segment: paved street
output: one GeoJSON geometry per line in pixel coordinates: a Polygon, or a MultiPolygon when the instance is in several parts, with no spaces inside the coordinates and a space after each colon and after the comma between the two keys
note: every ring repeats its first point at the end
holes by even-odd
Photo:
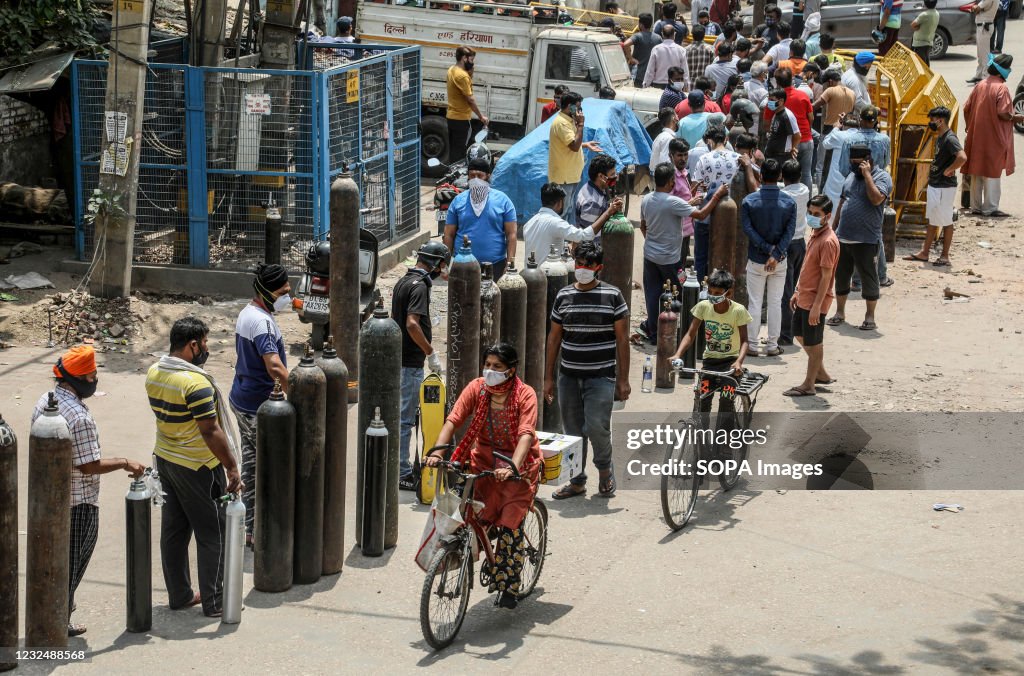
{"type": "MultiPolygon", "coordinates": [[[[440,673],[831,674],[1024,674],[1024,580],[1022,576],[1024,492],[971,491],[787,492],[712,492],[698,502],[694,524],[673,535],[662,520],[658,492],[621,490],[611,501],[589,495],[564,502],[551,502],[549,552],[536,593],[513,611],[497,609],[481,588],[473,589],[470,611],[455,645],[435,655],[423,641],[418,618],[422,574],[412,561],[428,510],[403,492],[398,547],[375,560],[351,549],[354,517],[354,462],[350,462],[345,572],[279,595],[254,592],[248,555],[243,623],[232,627],[204,617],[198,609],[170,612],[154,541],[154,630],[141,636],[125,633],[123,506],[126,475],[113,473],[102,478],[100,543],[77,596],[76,622],[88,625],[88,634],[69,641],[69,648],[86,650],[86,661],[64,665],[22,663],[17,673],[407,673],[425,667],[440,673]],[[964,504],[961,513],[933,512],[936,501],[964,504]]],[[[1018,217],[991,226],[962,215],[953,248],[953,272],[972,269],[984,282],[968,285],[967,277],[897,261],[889,266],[897,285],[884,293],[878,309],[879,335],[869,338],[854,329],[826,332],[826,358],[838,382],[830,395],[794,403],[780,393],[801,378],[806,358],[791,350],[781,359],[750,360],[749,367],[771,375],[758,410],[1019,411],[1024,375],[1020,265],[1024,180],[1019,172],[1003,182],[1003,209],[1018,217]],[[968,303],[942,304],[943,286],[973,295],[968,303]]],[[[164,338],[150,335],[148,345],[132,354],[101,356],[100,389],[107,394],[88,401],[98,423],[104,454],[148,462],[155,426],[143,392],[144,373],[164,338]]],[[[20,533],[25,532],[29,416],[58,352],[25,344],[0,354],[0,410],[20,436],[20,533]]],[[[239,303],[168,309],[170,320],[189,309],[218,323],[211,337],[210,369],[224,388],[231,382],[234,319],[239,303]]],[[[631,412],[689,410],[689,392],[640,394],[642,352],[634,350],[631,367],[633,394],[625,408],[631,412]]],[[[956,48],[937,67],[963,102],[974,66],[974,45],[956,48]]],[[[963,451],[1016,475],[1020,447],[989,447],[983,439],[963,451]]],[[[293,362],[305,328],[289,317],[284,324],[293,362]]],[[[1010,53],[1024,36],[1024,22],[1012,21],[1006,34],[1010,53]]],[[[350,416],[350,458],[355,456],[355,410],[350,416]]],[[[856,318],[864,304],[851,299],[849,311],[856,318]]],[[[1024,138],[1017,136],[1017,160],[1024,158],[1024,138]]],[[[21,538],[23,603],[25,538],[21,538]]],[[[424,212],[424,223],[433,228],[432,212],[424,212]]],[[[903,241],[899,256],[917,244],[903,241]]],[[[638,199],[629,215],[638,220],[638,199]]]]}

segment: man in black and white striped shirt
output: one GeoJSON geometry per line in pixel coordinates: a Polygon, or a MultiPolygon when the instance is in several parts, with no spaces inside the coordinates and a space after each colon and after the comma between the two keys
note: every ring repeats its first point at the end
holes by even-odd
{"type": "Polygon", "coordinates": [[[547,370],[544,387],[545,401],[553,402],[555,394],[555,363],[559,363],[557,394],[565,434],[583,437],[583,472],[553,494],[555,500],[585,494],[587,479],[585,471],[588,443],[593,446],[594,463],[599,472],[599,495],[610,498],[615,491],[610,428],[612,406],[615,399],[625,401],[629,396],[629,313],[623,294],[615,287],[596,279],[602,266],[603,252],[599,244],[582,241],[575,250],[575,283],[562,289],[554,300],[547,346],[547,370]]]}

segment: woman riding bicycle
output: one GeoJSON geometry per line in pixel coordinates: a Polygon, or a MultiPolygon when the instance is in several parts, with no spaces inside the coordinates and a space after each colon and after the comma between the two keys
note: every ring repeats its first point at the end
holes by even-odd
{"type": "MultiPolygon", "coordinates": [[[[537,404],[536,393],[517,376],[518,354],[508,343],[497,343],[486,350],[482,377],[474,380],[465,387],[448,416],[436,442],[437,447],[449,444],[458,428],[471,419],[468,429],[450,460],[467,462],[471,472],[494,471],[494,476],[480,478],[475,485],[475,497],[485,504],[477,514],[477,518],[500,529],[491,576],[493,580],[490,591],[500,591],[499,605],[513,609],[517,604],[525,545],[521,527],[535,496],[543,457],[536,436],[537,404]],[[495,451],[513,459],[522,481],[508,481],[516,475],[507,463],[495,457],[495,451]]],[[[438,466],[444,451],[435,451],[425,460],[428,467],[438,466]]]]}

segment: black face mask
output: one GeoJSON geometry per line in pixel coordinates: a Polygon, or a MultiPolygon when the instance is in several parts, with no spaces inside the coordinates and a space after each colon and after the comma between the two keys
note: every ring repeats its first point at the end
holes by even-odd
{"type": "Polygon", "coordinates": [[[474,62],[468,60],[465,64],[465,70],[468,71],[472,71],[474,68],[474,62]]]}
{"type": "Polygon", "coordinates": [[[191,363],[196,366],[199,367],[203,366],[207,361],[210,355],[209,350],[204,350],[193,356],[191,363]]]}
{"type": "Polygon", "coordinates": [[[90,381],[71,375],[64,368],[60,362],[57,366],[64,382],[71,387],[80,399],[86,399],[94,395],[97,389],[98,383],[98,379],[90,381]]]}
{"type": "Polygon", "coordinates": [[[929,122],[928,124],[928,128],[933,131],[937,131],[938,129],[938,124],[934,122],[929,122]]]}

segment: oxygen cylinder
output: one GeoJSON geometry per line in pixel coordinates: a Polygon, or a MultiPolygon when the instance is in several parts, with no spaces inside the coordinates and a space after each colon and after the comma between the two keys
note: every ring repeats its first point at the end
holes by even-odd
{"type": "MultiPolygon", "coordinates": [[[[152,627],[152,499],[153,495],[144,479],[140,478],[132,481],[125,497],[126,519],[126,574],[127,598],[126,631],[136,633],[149,631],[152,627]]],[[[147,475],[152,470],[146,469],[147,475]]]]}
{"type": "Polygon", "coordinates": [[[312,584],[318,580],[322,571],[323,539],[324,456],[326,405],[326,377],[314,361],[311,347],[307,342],[305,354],[298,365],[289,374],[289,398],[296,412],[295,432],[296,480],[295,488],[293,581],[299,584],[312,584]]]}
{"type": "Polygon", "coordinates": [[[329,201],[330,215],[330,279],[330,316],[328,333],[336,337],[336,348],[348,371],[348,401],[353,404],[358,396],[358,359],[360,278],[359,274],[360,196],[358,186],[348,171],[343,171],[331,184],[329,201]]]}
{"type": "Polygon", "coordinates": [[[222,624],[238,624],[241,620],[243,591],[243,570],[245,539],[245,523],[246,509],[240,494],[231,494],[223,497],[222,501],[226,503],[225,519],[224,568],[222,612],[222,624]]]}
{"type": "Polygon", "coordinates": [[[516,269],[511,260],[504,274],[497,284],[501,297],[501,319],[499,335],[502,341],[511,344],[515,349],[520,359],[520,370],[525,374],[526,370],[522,365],[526,363],[527,357],[526,343],[527,321],[527,306],[526,302],[527,286],[523,278],[516,269]]]}
{"type": "Polygon", "coordinates": [[[711,216],[709,252],[709,270],[722,269],[736,275],[735,263],[737,208],[736,202],[727,196],[718,203],[711,216]]]}
{"type": "Polygon", "coordinates": [[[621,212],[610,218],[601,231],[601,242],[604,253],[603,266],[600,277],[605,282],[619,289],[622,294],[631,314],[632,302],[632,281],[634,246],[634,229],[631,223],[621,212]]]}
{"type": "MultiPolygon", "coordinates": [[[[364,492],[365,435],[375,411],[379,409],[384,425],[391,430],[400,430],[400,394],[402,333],[397,323],[390,318],[381,300],[370,319],[365,322],[360,333],[360,358],[367,364],[373,364],[373,377],[360,382],[360,394],[358,410],[358,437],[356,499],[356,521],[358,538],[363,516],[364,492]]],[[[387,463],[386,504],[384,515],[384,548],[396,546],[398,534],[399,434],[388,437],[387,463]]],[[[476,346],[469,361],[476,361],[476,346]]],[[[476,284],[479,289],[479,270],[476,271],[476,284]]]]}
{"type": "Polygon", "coordinates": [[[26,573],[25,646],[58,648],[67,646],[69,558],[69,550],[72,449],[71,437],[67,422],[59,413],[55,394],[51,391],[47,406],[31,427],[29,444],[28,507],[28,527],[26,573]]]}
{"type": "Polygon", "coordinates": [[[256,459],[256,499],[254,519],[254,548],[253,582],[256,589],[263,592],[284,592],[292,586],[294,571],[296,488],[296,411],[292,404],[286,401],[278,380],[271,395],[257,410],[256,459]]]}
{"type": "Polygon", "coordinates": [[[274,202],[272,196],[266,207],[265,228],[264,235],[265,239],[264,243],[265,249],[264,258],[264,262],[268,264],[280,264],[281,258],[281,250],[282,216],[280,211],[274,202]]]}
{"type": "Polygon", "coordinates": [[[501,325],[502,303],[501,292],[498,284],[492,280],[492,266],[488,263],[481,264],[480,309],[481,321],[480,325],[479,364],[481,369],[484,359],[484,351],[501,340],[501,325]]]}
{"type": "Polygon", "coordinates": [[[884,255],[886,262],[894,262],[895,258],[896,235],[897,225],[897,215],[895,210],[887,205],[884,211],[882,233],[883,246],[881,251],[879,251],[879,255],[884,255]]]}
{"type": "MultiPolygon", "coordinates": [[[[472,255],[470,238],[463,236],[462,246],[454,257],[449,274],[448,284],[447,367],[447,410],[451,410],[465,386],[480,375],[481,369],[478,360],[480,352],[480,335],[476,327],[480,327],[480,286],[481,274],[479,261],[472,255]]],[[[388,409],[384,409],[386,427],[393,427],[386,418],[388,409]]]]}
{"type": "Polygon", "coordinates": [[[5,421],[0,413],[0,672],[17,667],[14,655],[7,652],[18,648],[18,511],[17,437],[12,429],[5,421]]]}
{"type": "Polygon", "coordinates": [[[361,550],[364,556],[380,557],[384,551],[386,500],[386,490],[388,479],[388,431],[381,417],[380,407],[375,407],[374,417],[365,433],[363,471],[360,480],[363,486],[362,505],[362,520],[358,524],[360,535],[361,550]]]}
{"type": "MultiPolygon", "coordinates": [[[[546,278],[546,331],[550,331],[550,316],[556,296],[569,282],[569,272],[560,258],[556,245],[552,244],[548,256],[540,268],[546,278]]],[[[546,402],[542,420],[543,424],[542,429],[547,432],[554,433],[562,433],[562,425],[557,397],[551,402],[546,402]]]]}
{"type": "MultiPolygon", "coordinates": [[[[706,345],[706,328],[702,326],[701,330],[697,331],[697,339],[694,345],[694,365],[697,359],[702,359],[706,345]]],[[[708,299],[708,276],[705,276],[700,286],[698,293],[698,302],[703,301],[708,299]]]]}
{"type": "MultiPolygon", "coordinates": [[[[735,226],[735,249],[733,266],[730,270],[734,277],[735,283],[733,288],[734,300],[744,306],[748,305],[746,278],[746,265],[748,258],[748,239],[742,227],[741,209],[737,208],[735,226]]],[[[742,168],[735,175],[730,186],[730,194],[735,203],[739,207],[749,193],[747,189],[746,173],[742,168]]]]}
{"type": "Polygon", "coordinates": [[[677,331],[678,315],[672,309],[670,300],[662,304],[662,311],[658,317],[657,351],[655,371],[655,387],[673,389],[675,384],[675,370],[671,367],[670,358],[677,346],[675,342],[677,331]]]}
{"type": "Polygon", "coordinates": [[[521,276],[526,286],[525,301],[525,353],[520,355],[521,364],[525,364],[524,382],[536,391],[538,406],[538,423],[543,423],[546,404],[543,395],[543,388],[545,373],[546,347],[546,311],[547,283],[545,275],[539,268],[534,253],[531,253],[521,276]]]}
{"type": "MultiPolygon", "coordinates": [[[[683,285],[681,310],[680,333],[685,334],[693,320],[692,309],[699,301],[701,287],[696,277],[694,269],[686,269],[686,279],[683,285]]],[[[703,339],[703,328],[698,333],[698,337],[683,354],[684,366],[691,369],[696,367],[697,346],[703,339]]],[[[690,375],[679,374],[680,378],[693,379],[690,375]]],[[[681,342],[681,335],[676,343],[681,342]]]]}
{"type": "Polygon", "coordinates": [[[317,360],[317,364],[325,374],[327,387],[324,464],[325,468],[322,575],[341,573],[343,567],[344,549],[348,399],[348,371],[343,361],[339,359],[333,344],[333,336],[328,336],[321,358],[317,360]]]}

